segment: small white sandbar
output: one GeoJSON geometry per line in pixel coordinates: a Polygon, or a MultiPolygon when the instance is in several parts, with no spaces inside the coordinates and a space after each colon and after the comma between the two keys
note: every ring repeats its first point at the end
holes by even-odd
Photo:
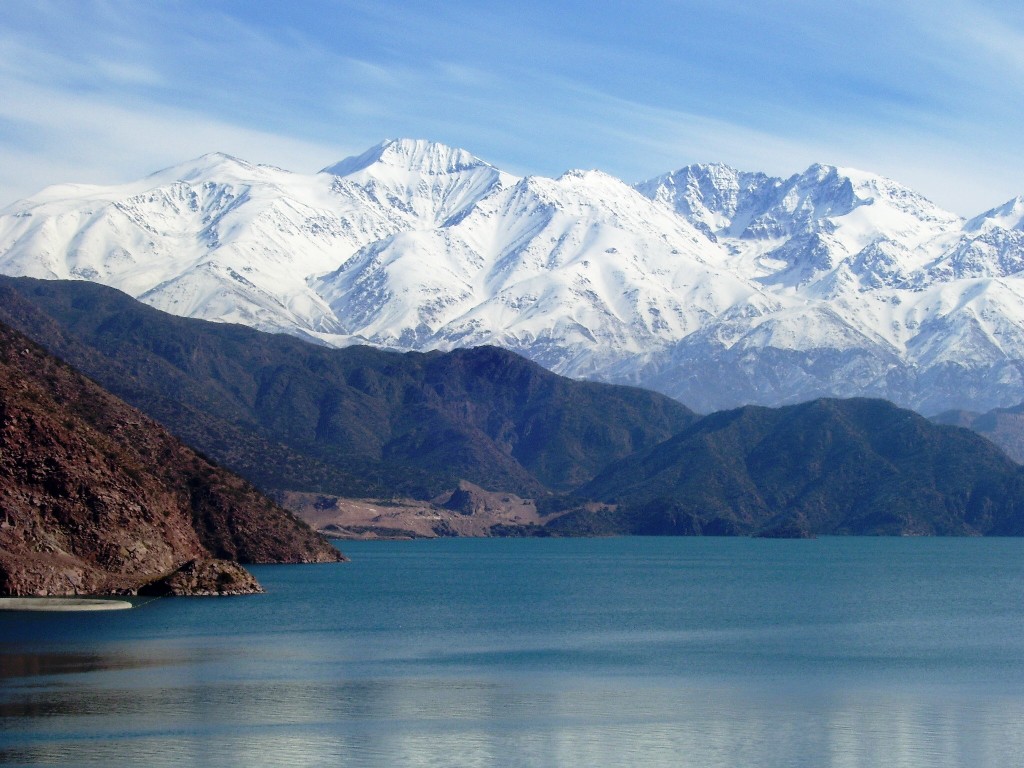
{"type": "Polygon", "coordinates": [[[36,597],[7,597],[0,599],[0,611],[39,611],[62,612],[101,611],[129,609],[133,607],[132,603],[124,600],[76,598],[36,597]]]}

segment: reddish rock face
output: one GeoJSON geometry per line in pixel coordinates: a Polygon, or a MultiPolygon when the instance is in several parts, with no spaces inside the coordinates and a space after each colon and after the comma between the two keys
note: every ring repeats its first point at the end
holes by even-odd
{"type": "Polygon", "coordinates": [[[168,434],[164,429],[5,326],[0,326],[0,595],[132,593],[148,583],[167,576],[191,561],[205,561],[203,584],[217,583],[218,572],[239,591],[259,590],[215,558],[254,563],[285,562],[327,562],[342,559],[338,552],[309,528],[239,478],[208,462],[168,434]]]}
{"type": "Polygon", "coordinates": [[[262,588],[252,575],[238,564],[224,560],[206,559],[190,561],[169,575],[146,585],[139,591],[140,594],[165,596],[170,595],[207,595],[211,596],[252,594],[264,592],[262,588]]]}

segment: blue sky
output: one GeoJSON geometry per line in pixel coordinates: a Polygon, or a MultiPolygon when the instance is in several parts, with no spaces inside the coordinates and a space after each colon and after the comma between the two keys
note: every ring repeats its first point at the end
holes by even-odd
{"type": "Polygon", "coordinates": [[[513,173],[556,175],[570,168],[599,168],[632,183],[693,162],[716,161],[785,176],[818,162],[857,167],[893,177],[954,211],[970,216],[1024,192],[1024,154],[1019,147],[1024,115],[1024,3],[967,0],[810,2],[806,1],[518,2],[343,2],[4,0],[0,11],[0,205],[59,181],[109,183],[129,180],[206,152],[221,151],[299,171],[313,171],[392,136],[427,138],[459,146],[513,173]]]}

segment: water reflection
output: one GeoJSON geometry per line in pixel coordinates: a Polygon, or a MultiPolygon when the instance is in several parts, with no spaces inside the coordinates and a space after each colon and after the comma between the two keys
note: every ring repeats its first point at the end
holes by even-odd
{"type": "Polygon", "coordinates": [[[681,766],[685,768],[730,768],[737,765],[920,768],[1019,764],[1024,748],[1024,708],[1016,698],[984,697],[968,691],[929,688],[894,695],[891,691],[696,683],[684,679],[641,685],[634,680],[582,680],[565,676],[528,676],[522,679],[375,679],[323,681],[201,681],[193,668],[151,666],[128,686],[69,685],[58,676],[47,686],[30,677],[4,692],[0,714],[0,764],[111,766],[128,764],[238,766],[270,765],[541,766],[681,766]]]}
{"type": "Polygon", "coordinates": [[[134,658],[129,655],[123,655],[75,653],[0,653],[0,679],[44,676],[74,673],[84,673],[105,670],[124,669],[136,667],[162,665],[175,662],[171,659],[149,658],[134,658]]]}

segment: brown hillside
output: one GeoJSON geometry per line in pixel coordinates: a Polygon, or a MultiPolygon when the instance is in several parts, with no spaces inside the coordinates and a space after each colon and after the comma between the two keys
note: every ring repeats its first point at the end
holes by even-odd
{"type": "MultiPolygon", "coordinates": [[[[0,594],[59,594],[132,592],[195,561],[217,558],[250,563],[323,562],[340,559],[339,553],[304,524],[254,490],[248,483],[205,460],[167,433],[161,426],[111,395],[10,328],[0,325],[0,594]]],[[[259,585],[224,567],[202,570],[212,575],[212,584],[191,582],[191,591],[235,592],[254,591],[259,585]]]]}

